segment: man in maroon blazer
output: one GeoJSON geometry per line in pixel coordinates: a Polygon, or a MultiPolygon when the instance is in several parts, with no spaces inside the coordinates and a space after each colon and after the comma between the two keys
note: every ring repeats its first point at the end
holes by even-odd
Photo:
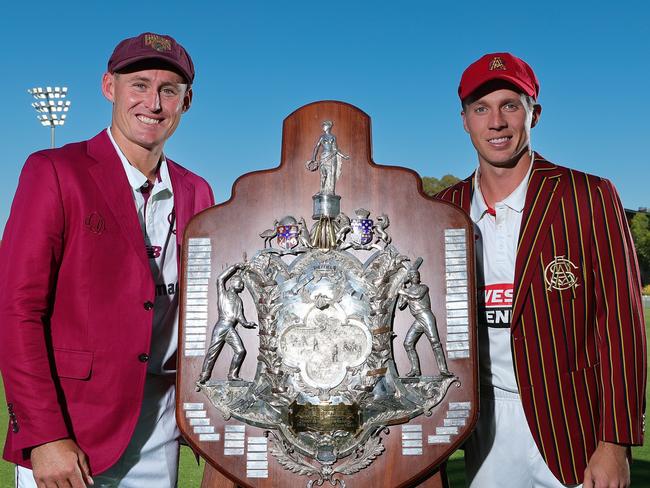
{"type": "Polygon", "coordinates": [[[481,393],[481,412],[477,429],[466,445],[466,471],[471,486],[561,486],[582,483],[585,488],[629,485],[629,446],[643,443],[643,417],[645,406],[646,344],[639,274],[633,243],[616,190],[608,180],[550,163],[531,149],[530,130],[538,123],[542,108],[537,102],[539,83],[530,65],[508,53],[487,54],[464,70],[459,87],[463,124],[478,154],[478,168],[473,175],[436,196],[461,206],[476,224],[479,280],[479,337],[481,393]]]}
{"type": "Polygon", "coordinates": [[[204,180],[167,158],[162,149],[191,103],[194,68],[189,54],[171,37],[147,32],[117,44],[102,80],[102,92],[113,105],[111,126],[90,140],[32,154],[24,166],[0,248],[0,366],[4,380],[10,423],[3,457],[17,465],[17,484],[21,487],[82,487],[95,481],[95,486],[108,487],[176,486],[178,435],[174,420],[174,396],[179,246],[185,225],[194,214],[213,204],[212,190],[204,180]]]}

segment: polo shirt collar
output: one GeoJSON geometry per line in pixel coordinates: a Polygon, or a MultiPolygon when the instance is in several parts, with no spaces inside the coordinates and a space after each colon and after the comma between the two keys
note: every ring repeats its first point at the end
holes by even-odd
{"type": "MultiPolygon", "coordinates": [[[[515,212],[521,213],[524,208],[529,179],[532,171],[533,161],[531,160],[527,173],[514,191],[504,199],[501,203],[508,207],[515,212]]],[[[474,173],[474,194],[471,202],[470,215],[473,221],[478,222],[484,215],[488,214],[488,207],[485,201],[480,188],[480,165],[474,173]]]]}
{"type": "MultiPolygon", "coordinates": [[[[147,177],[130,163],[114,139],[110,127],[106,131],[121,161],[128,180],[130,185],[134,191],[141,192],[144,184],[148,182],[147,177]]],[[[153,194],[166,190],[173,195],[173,191],[169,175],[168,166],[164,153],[162,156],[153,190],[153,194]]]]}

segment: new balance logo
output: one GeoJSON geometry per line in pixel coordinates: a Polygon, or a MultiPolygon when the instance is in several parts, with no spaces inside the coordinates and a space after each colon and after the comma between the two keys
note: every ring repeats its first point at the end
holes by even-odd
{"type": "Polygon", "coordinates": [[[161,246],[146,246],[147,255],[149,259],[154,259],[159,258],[161,254],[162,248],[161,246]]]}

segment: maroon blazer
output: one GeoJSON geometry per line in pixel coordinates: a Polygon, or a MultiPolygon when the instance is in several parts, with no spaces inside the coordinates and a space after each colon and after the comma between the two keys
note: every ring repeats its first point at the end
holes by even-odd
{"type": "MultiPolygon", "coordinates": [[[[515,268],[511,342],[519,391],[530,430],[542,455],[555,476],[565,484],[582,483],[587,463],[599,440],[628,445],[643,444],[643,416],[645,408],[646,361],[646,343],[640,280],[635,250],[619,198],[613,185],[608,180],[552,164],[535,154],[520,231],[515,268]]],[[[439,193],[436,198],[456,203],[469,213],[473,189],[473,176],[439,193]]]]}
{"type": "MultiPolygon", "coordinates": [[[[128,444],[139,415],[150,347],[155,289],[130,186],[121,162],[106,132],[102,132],[92,139],[53,150],[40,151],[29,157],[22,171],[0,249],[0,361],[9,411],[10,421],[4,453],[5,460],[30,467],[28,448],[66,437],[74,438],[88,456],[93,473],[101,473],[116,462],[128,444]]],[[[178,246],[182,241],[184,226],[193,215],[214,203],[212,191],[206,181],[168,159],[169,172],[174,194],[178,246]]]]}

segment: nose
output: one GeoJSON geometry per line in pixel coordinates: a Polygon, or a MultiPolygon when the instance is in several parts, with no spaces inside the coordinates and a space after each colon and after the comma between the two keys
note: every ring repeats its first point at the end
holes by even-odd
{"type": "Polygon", "coordinates": [[[146,102],[147,108],[151,110],[152,112],[156,112],[160,110],[161,106],[160,105],[160,95],[157,90],[151,90],[147,96],[146,102]]]}
{"type": "Polygon", "coordinates": [[[501,110],[491,110],[489,118],[489,128],[492,129],[499,130],[507,127],[507,122],[501,110]]]}

